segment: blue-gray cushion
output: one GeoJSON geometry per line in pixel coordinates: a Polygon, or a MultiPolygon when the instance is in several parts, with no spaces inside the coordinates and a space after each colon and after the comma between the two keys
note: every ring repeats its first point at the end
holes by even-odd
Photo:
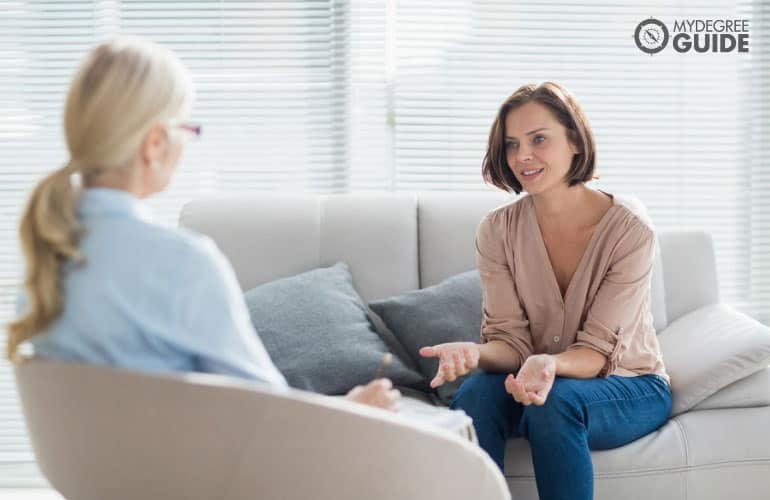
{"type": "MultiPolygon", "coordinates": [[[[421,373],[430,381],[436,374],[438,363],[437,358],[423,358],[418,352],[421,347],[456,341],[479,342],[482,317],[482,291],[480,277],[477,269],[453,276],[436,285],[397,296],[368,303],[372,310],[380,316],[389,329],[416,363],[421,373]]],[[[462,377],[453,382],[448,382],[438,388],[436,392],[442,402],[449,404],[454,393],[466,377],[462,377]]]]}
{"type": "MultiPolygon", "coordinates": [[[[388,349],[369,321],[365,304],[355,289],[348,266],[342,261],[330,267],[317,269],[264,284],[247,291],[245,297],[253,323],[273,361],[292,387],[330,395],[343,394],[355,386],[367,383],[374,378],[388,349]]],[[[396,385],[411,386],[425,385],[424,377],[407,366],[395,355],[392,363],[385,373],[396,385]]]]}

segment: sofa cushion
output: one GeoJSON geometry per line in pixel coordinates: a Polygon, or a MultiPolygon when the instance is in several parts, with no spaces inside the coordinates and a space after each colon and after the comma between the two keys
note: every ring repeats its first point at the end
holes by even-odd
{"type": "Polygon", "coordinates": [[[693,410],[700,410],[770,406],[770,366],[735,382],[718,391],[695,406],[693,410]]]}
{"type": "MultiPolygon", "coordinates": [[[[354,288],[348,265],[342,261],[330,267],[317,269],[267,283],[249,290],[245,295],[252,321],[270,356],[292,387],[327,394],[343,394],[355,386],[369,382],[377,373],[384,356],[389,350],[372,326],[367,316],[366,306],[354,288]]],[[[407,366],[396,356],[385,373],[396,385],[411,386],[424,386],[424,377],[407,366]]]]}
{"type": "MultiPolygon", "coordinates": [[[[763,431],[770,416],[770,407],[692,411],[671,419],[657,430],[629,444],[613,449],[591,451],[595,482],[595,498],[640,500],[652,498],[702,499],[749,498],[758,500],[766,498],[768,465],[770,461],[770,434],[763,431]]],[[[537,499],[530,447],[525,438],[513,438],[506,443],[505,475],[514,499],[537,499]]]]}
{"type": "MultiPolygon", "coordinates": [[[[592,450],[591,454],[596,478],[622,474],[637,475],[653,473],[660,470],[677,469],[687,465],[686,443],[676,422],[671,419],[658,429],[622,447],[606,450],[592,450]]],[[[507,440],[504,467],[506,477],[523,478],[534,478],[534,472],[531,456],[531,449],[527,440],[522,437],[507,440]]]]}
{"type": "MultiPolygon", "coordinates": [[[[449,278],[436,285],[389,298],[371,302],[370,308],[380,316],[418,366],[421,373],[429,380],[435,376],[438,365],[438,358],[423,358],[418,352],[421,347],[456,341],[479,342],[482,316],[482,292],[479,271],[473,270],[449,278]]],[[[443,404],[449,404],[454,393],[461,384],[465,377],[461,377],[453,382],[448,382],[437,389],[437,393],[443,404]]]]}
{"type": "Polygon", "coordinates": [[[667,372],[670,376],[673,401],[672,414],[676,415],[685,412],[716,392],[737,381],[767,367],[770,362],[770,329],[724,304],[717,304],[703,307],[676,319],[658,336],[667,372]]]}
{"type": "Polygon", "coordinates": [[[715,500],[732,499],[767,499],[770,488],[770,435],[767,431],[767,424],[770,420],[770,407],[757,407],[696,411],[688,412],[675,418],[686,441],[687,463],[692,473],[688,479],[686,498],[715,500]]]}

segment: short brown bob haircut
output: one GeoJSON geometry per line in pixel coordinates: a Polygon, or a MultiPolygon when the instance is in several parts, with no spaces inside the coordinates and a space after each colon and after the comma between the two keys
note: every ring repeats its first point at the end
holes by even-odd
{"type": "Polygon", "coordinates": [[[558,121],[565,127],[568,139],[576,146],[580,153],[575,155],[565,179],[570,187],[580,183],[584,183],[594,178],[596,156],[594,139],[589,123],[580,106],[570,92],[558,83],[546,81],[540,84],[527,84],[522,86],[506,99],[500,108],[490,130],[488,146],[482,165],[482,174],[485,182],[490,183],[503,190],[520,194],[523,189],[507,162],[505,146],[505,120],[509,112],[528,102],[537,102],[547,107],[558,121]]]}

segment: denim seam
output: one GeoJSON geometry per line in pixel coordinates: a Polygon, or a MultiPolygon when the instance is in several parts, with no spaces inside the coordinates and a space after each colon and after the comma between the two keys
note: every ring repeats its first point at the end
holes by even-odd
{"type": "Polygon", "coordinates": [[[619,398],[607,399],[586,403],[586,407],[589,407],[606,403],[610,403],[619,401],[628,402],[634,402],[639,401],[645,399],[655,398],[660,396],[657,394],[648,394],[641,396],[637,397],[628,399],[629,398],[619,398]]]}

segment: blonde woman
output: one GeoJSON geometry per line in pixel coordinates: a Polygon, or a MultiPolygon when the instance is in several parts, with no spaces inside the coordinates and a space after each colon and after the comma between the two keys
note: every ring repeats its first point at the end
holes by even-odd
{"type": "Polygon", "coordinates": [[[523,436],[529,441],[538,492],[542,500],[592,500],[594,481],[590,450],[620,447],[653,431],[667,421],[671,408],[671,392],[651,316],[650,281],[655,249],[655,233],[641,206],[587,186],[595,171],[595,145],[589,123],[574,96],[560,84],[523,85],[503,103],[492,126],[483,167],[484,178],[501,189],[527,195],[486,215],[477,230],[476,249],[483,290],[481,343],[448,343],[422,348],[422,355],[440,357],[439,370],[431,385],[435,387],[480,367],[483,371],[466,379],[455,395],[451,407],[463,409],[473,418],[480,444],[503,470],[506,440],[523,436]]]}
{"type": "MultiPolygon", "coordinates": [[[[75,362],[103,364],[151,372],[194,371],[217,373],[255,380],[283,391],[288,383],[271,361],[253,326],[231,266],[208,237],[156,224],[141,199],[166,189],[179,162],[187,139],[200,134],[200,127],[187,122],[193,97],[193,85],[188,71],[170,50],[140,39],[124,37],[97,46],[86,56],[69,87],[64,118],[66,141],[70,156],[65,166],[49,174],[35,187],[22,218],[20,234],[26,265],[24,314],[9,325],[8,355],[13,360],[21,343],[29,341],[39,357],[75,362]],[[73,178],[78,178],[82,187],[73,187],[73,178]]],[[[401,396],[388,379],[382,379],[355,388],[346,396],[353,401],[392,410],[401,396]]]]}

